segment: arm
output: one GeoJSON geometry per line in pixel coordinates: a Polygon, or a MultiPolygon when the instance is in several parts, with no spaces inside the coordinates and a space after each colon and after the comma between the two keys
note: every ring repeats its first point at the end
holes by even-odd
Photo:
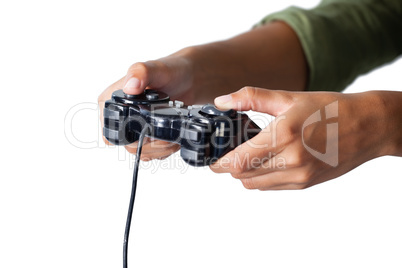
{"type": "Polygon", "coordinates": [[[118,85],[113,84],[112,89],[107,89],[103,95],[109,96],[112,91],[119,87],[123,87],[133,77],[141,81],[134,86],[125,86],[125,92],[132,94],[138,94],[148,87],[168,92],[173,98],[186,96],[188,101],[195,102],[211,102],[216,96],[234,91],[246,85],[253,85],[275,89],[298,90],[304,90],[307,83],[307,63],[300,43],[294,31],[286,24],[282,22],[274,22],[249,31],[227,40],[201,45],[185,48],[171,55],[155,61],[150,61],[143,63],[135,63],[129,69],[127,74],[118,85]]]}
{"type": "MultiPolygon", "coordinates": [[[[372,0],[355,0],[326,1],[318,7],[309,11],[293,8],[269,16],[263,21],[264,25],[228,40],[187,48],[159,60],[133,64],[125,76],[105,90],[99,97],[100,110],[103,110],[103,102],[108,99],[113,91],[124,87],[125,93],[138,94],[148,87],[167,92],[174,99],[179,99],[189,103],[209,102],[218,95],[226,94],[246,85],[250,85],[274,89],[297,90],[341,90],[358,75],[391,60],[402,52],[402,39],[399,33],[402,26],[400,15],[402,11],[401,1],[389,0],[380,1],[372,0]]],[[[159,146],[157,157],[166,156],[178,148],[172,148],[163,155],[164,147],[159,146]]],[[[154,158],[155,152],[144,147],[144,154],[151,152],[149,157],[154,158]]],[[[135,145],[130,150],[135,150],[135,145]]]]}
{"type": "Polygon", "coordinates": [[[381,99],[381,107],[385,110],[383,119],[386,131],[385,130],[384,141],[386,145],[384,155],[398,156],[402,157],[402,92],[386,91],[381,91],[377,93],[381,99]]]}
{"type": "Polygon", "coordinates": [[[402,54],[402,0],[324,0],[315,8],[308,10],[292,7],[268,16],[261,21],[260,25],[279,20],[286,22],[296,32],[304,50],[309,66],[309,83],[306,90],[315,91],[341,91],[358,76],[393,60],[402,54]]]}
{"type": "Polygon", "coordinates": [[[200,102],[206,102],[210,101],[215,97],[221,94],[227,94],[245,86],[250,85],[274,89],[292,90],[296,90],[300,91],[304,90],[307,84],[308,70],[307,63],[299,40],[294,31],[286,24],[282,22],[273,22],[227,40],[194,47],[190,56],[194,66],[194,81],[196,100],[200,102]]]}

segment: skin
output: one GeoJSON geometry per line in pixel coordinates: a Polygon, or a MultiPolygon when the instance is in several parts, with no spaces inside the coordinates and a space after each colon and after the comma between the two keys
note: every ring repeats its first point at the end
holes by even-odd
{"type": "Polygon", "coordinates": [[[395,125],[402,128],[401,111],[397,102],[391,99],[398,99],[400,104],[402,100],[402,92],[393,92],[371,91],[363,93],[351,94],[320,92],[299,92],[277,91],[251,87],[245,87],[237,92],[220,98],[215,99],[215,104],[222,109],[241,107],[241,110],[255,110],[273,115],[277,118],[258,135],[227,154],[210,167],[215,173],[229,173],[235,178],[240,179],[246,189],[274,190],[303,189],[337,177],[374,158],[386,155],[398,155],[397,149],[400,132],[393,136],[395,140],[390,139],[390,134],[396,132],[395,125]],[[338,110],[337,116],[327,121],[323,120],[312,124],[303,129],[303,124],[309,116],[334,102],[338,110]],[[328,152],[326,158],[337,160],[334,166],[329,164],[314,156],[306,150],[303,142],[309,146],[320,152],[328,152]],[[327,123],[338,123],[338,134],[336,136],[335,131],[326,133],[327,123]],[[391,101],[400,114],[391,114],[387,107],[391,101]],[[251,167],[251,160],[242,165],[244,159],[257,159],[251,167]],[[326,149],[326,139],[330,141],[326,149]]]}
{"type": "MultiPolygon", "coordinates": [[[[356,94],[348,94],[329,92],[303,92],[308,82],[308,66],[300,42],[291,28],[283,22],[274,22],[227,40],[186,48],[159,60],[135,63],[129,69],[125,76],[110,86],[99,96],[98,101],[102,112],[105,101],[109,99],[113,91],[123,88],[127,94],[138,94],[148,87],[168,93],[173,100],[181,100],[188,104],[212,102],[215,97],[215,106],[223,109],[252,110],[277,116],[275,120],[251,140],[233,150],[210,167],[215,173],[229,173],[235,178],[240,179],[246,189],[274,190],[283,189],[302,189],[340,176],[367,161],[383,155],[395,155],[402,156],[402,92],[374,91],[356,94]],[[324,110],[326,106],[335,102],[337,106],[338,115],[329,122],[322,120],[303,128],[303,123],[316,111],[324,110]],[[318,152],[335,152],[328,159],[337,159],[336,165],[331,165],[315,157],[305,148],[304,143],[318,152]],[[334,133],[326,131],[327,123],[338,123],[338,138],[334,133]],[[235,165],[234,158],[242,163],[246,160],[253,159],[253,165],[235,165]],[[338,146],[330,142],[326,149],[327,137],[330,141],[338,140],[338,146]],[[240,88],[239,92],[231,93],[240,88]]],[[[179,149],[179,145],[147,139],[144,144],[141,159],[146,160],[166,158],[179,149]]],[[[131,154],[136,152],[136,143],[125,147],[131,154]]]]}

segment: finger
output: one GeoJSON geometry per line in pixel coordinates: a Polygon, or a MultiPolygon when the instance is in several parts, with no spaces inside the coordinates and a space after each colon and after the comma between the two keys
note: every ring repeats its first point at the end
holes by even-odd
{"type": "Polygon", "coordinates": [[[277,90],[273,90],[251,87],[244,87],[238,91],[231,94],[218,97],[215,100],[215,104],[218,108],[225,109],[235,109],[241,111],[246,111],[250,110],[267,113],[271,115],[276,116],[281,114],[288,110],[293,104],[293,93],[285,91],[277,90]]]}
{"type": "MultiPolygon", "coordinates": [[[[143,145],[142,150],[142,155],[151,157],[150,156],[154,155],[157,156],[152,158],[156,158],[160,156],[164,154],[169,155],[177,151],[180,147],[178,144],[166,142],[164,141],[151,141],[147,140],[143,145]]],[[[125,146],[126,150],[130,153],[135,154],[137,150],[138,144],[138,142],[125,146]]]]}
{"type": "MultiPolygon", "coordinates": [[[[113,145],[103,136],[102,135],[103,140],[106,145],[113,145]]],[[[103,130],[103,127],[102,128],[103,130]]]]}
{"type": "Polygon", "coordinates": [[[180,147],[180,145],[173,143],[164,142],[158,141],[153,141],[146,145],[145,149],[143,149],[143,154],[146,155],[162,155],[165,151],[167,155],[170,155],[172,151],[173,152],[177,151],[180,147]],[[158,144],[160,145],[155,145],[158,144]]]}
{"type": "Polygon", "coordinates": [[[309,181],[309,177],[307,176],[302,168],[296,168],[282,171],[278,171],[250,178],[241,179],[243,184],[248,189],[271,190],[271,189],[284,188],[285,185],[292,185],[292,190],[293,188],[302,189],[307,187],[309,181]]]}
{"type": "MultiPolygon", "coordinates": [[[[297,184],[280,184],[282,185],[273,186],[268,189],[257,189],[261,191],[276,190],[295,190],[304,189],[304,188],[297,184]]],[[[245,188],[247,189],[254,190],[254,188],[248,188],[250,184],[249,185],[248,179],[244,179],[240,180],[245,188]]]]}
{"type": "Polygon", "coordinates": [[[146,160],[150,160],[157,159],[162,160],[168,157],[173,154],[180,149],[178,148],[171,148],[171,149],[163,151],[156,152],[149,154],[142,154],[141,156],[141,160],[148,159],[146,160]]]}
{"type": "MultiPolygon", "coordinates": [[[[144,141],[142,149],[143,154],[147,153],[151,153],[166,150],[170,148],[177,148],[181,147],[177,144],[164,141],[156,140],[151,140],[151,139],[147,137],[144,141]]],[[[125,145],[125,148],[131,153],[136,153],[136,152],[138,145],[138,142],[133,143],[128,145],[125,145]]]]}
{"type": "Polygon", "coordinates": [[[149,61],[147,62],[141,62],[133,64],[129,69],[126,76],[124,80],[124,86],[123,91],[127,94],[134,95],[141,94],[145,88],[149,87],[154,88],[159,88],[169,83],[170,78],[169,71],[168,67],[160,61],[149,61]]]}
{"type": "MultiPolygon", "coordinates": [[[[138,145],[138,141],[135,142],[127,145],[124,145],[125,149],[130,153],[135,154],[137,150],[138,145]]],[[[151,142],[151,139],[148,137],[144,137],[142,151],[147,145],[147,144],[151,142]]]]}
{"type": "Polygon", "coordinates": [[[115,90],[120,89],[124,86],[125,78],[126,77],[123,77],[117,81],[106,88],[101,94],[98,98],[98,103],[103,105],[106,100],[110,99],[110,98],[112,94],[115,90]]]}
{"type": "Polygon", "coordinates": [[[141,155],[141,159],[143,160],[146,159],[150,160],[155,159],[164,159],[166,158],[180,149],[180,147],[178,144],[174,144],[170,143],[169,146],[170,147],[165,147],[164,149],[160,149],[156,151],[152,151],[146,150],[144,154],[143,152],[141,155]]]}
{"type": "Polygon", "coordinates": [[[154,140],[150,139],[152,140],[147,144],[147,152],[155,152],[168,149],[171,148],[179,148],[180,146],[180,145],[176,143],[159,140],[154,140]]]}
{"type": "Polygon", "coordinates": [[[264,161],[259,162],[255,161],[254,162],[249,170],[239,173],[231,173],[232,177],[236,178],[237,179],[246,179],[260,176],[266,174],[278,171],[285,171],[283,170],[288,169],[290,168],[286,166],[286,162],[282,155],[276,155],[278,156],[273,156],[273,157],[264,161]]]}
{"type": "Polygon", "coordinates": [[[262,163],[268,160],[282,151],[284,147],[283,143],[279,143],[276,140],[276,135],[271,128],[272,123],[264,129],[257,135],[251,139],[237,147],[219,159],[217,162],[210,166],[211,170],[217,173],[232,173],[239,174],[250,170],[262,163]]]}

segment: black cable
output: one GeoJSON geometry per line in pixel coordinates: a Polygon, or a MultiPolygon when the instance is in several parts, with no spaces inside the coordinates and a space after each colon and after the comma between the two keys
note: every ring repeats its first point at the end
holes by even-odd
{"type": "Polygon", "coordinates": [[[127,257],[128,246],[129,236],[133,211],[134,204],[136,192],[137,180],[139,166],[140,158],[143,142],[145,136],[148,132],[149,131],[149,127],[147,124],[142,131],[139,138],[137,148],[136,156],[134,166],[133,177],[131,195],[129,205],[128,213],[127,217],[124,237],[123,250],[123,268],[127,268],[128,267],[127,263],[128,255],[127,257]]]}

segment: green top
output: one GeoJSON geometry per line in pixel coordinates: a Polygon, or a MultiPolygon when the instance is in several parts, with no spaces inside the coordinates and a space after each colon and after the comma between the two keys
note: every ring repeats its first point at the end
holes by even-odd
{"type": "Polygon", "coordinates": [[[318,90],[341,91],[359,75],[367,72],[383,64],[391,61],[402,54],[402,0],[323,0],[315,9],[307,10],[296,7],[290,7],[284,10],[265,17],[257,26],[275,20],[280,20],[285,22],[294,29],[300,40],[309,65],[309,77],[308,90],[318,90]]]}

